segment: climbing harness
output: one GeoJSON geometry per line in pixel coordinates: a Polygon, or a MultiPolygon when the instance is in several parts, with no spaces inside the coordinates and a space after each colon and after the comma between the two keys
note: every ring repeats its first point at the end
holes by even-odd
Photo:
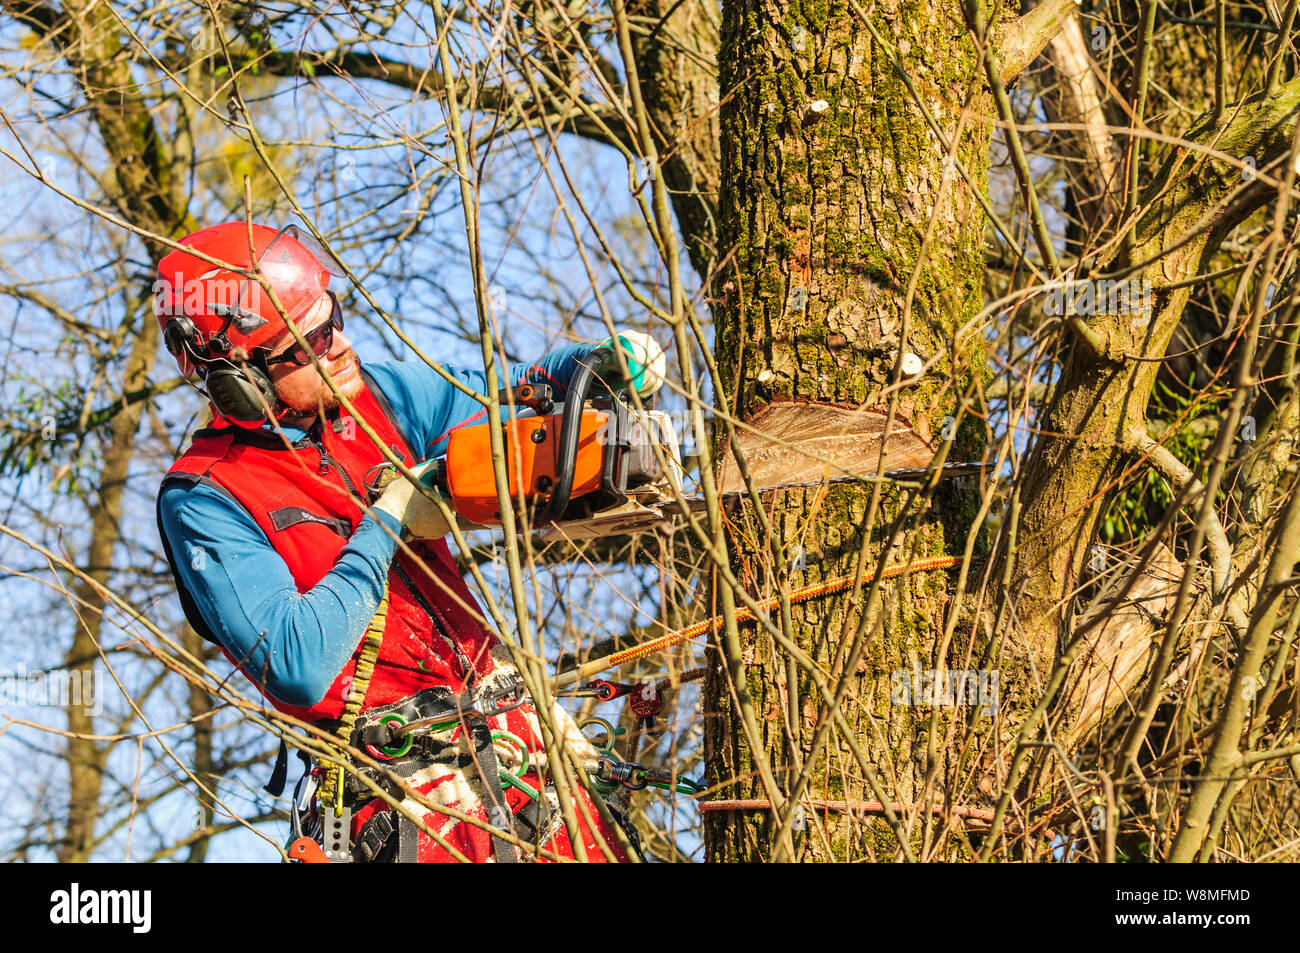
{"type": "MultiPolygon", "coordinates": [[[[291,859],[309,862],[373,861],[396,831],[398,835],[398,859],[414,861],[417,832],[414,823],[394,810],[378,812],[365,823],[354,844],[351,837],[352,808],[360,795],[368,800],[372,792],[360,776],[366,777],[391,792],[395,787],[385,774],[354,763],[351,773],[345,770],[345,745],[365,751],[379,761],[393,763],[394,773],[404,775],[446,756],[451,742],[434,742],[432,735],[462,726],[472,744],[472,759],[481,777],[489,804],[485,805],[492,827],[507,833],[517,833],[503,788],[513,785],[531,791],[517,776],[502,771],[492,741],[504,737],[519,749],[527,765],[527,748],[515,734],[494,732],[487,719],[516,709],[529,699],[518,675],[494,687],[476,686],[458,694],[444,687],[432,687],[400,701],[360,713],[378,654],[387,615],[389,596],[387,587],[367,629],[341,716],[333,727],[329,757],[319,759],[313,776],[306,773],[296,789],[291,821],[293,839],[287,851],[291,859]],[[313,789],[317,799],[317,824],[304,823],[313,789]]],[[[496,862],[516,863],[515,849],[501,837],[491,837],[496,862]]]]}
{"type": "MultiPolygon", "coordinates": [[[[368,712],[365,725],[354,733],[353,743],[378,760],[385,761],[406,757],[422,738],[456,727],[467,716],[480,715],[488,718],[507,713],[521,706],[528,699],[522,679],[516,676],[513,680],[497,688],[486,691],[472,691],[456,694],[445,688],[432,688],[390,706],[381,706],[368,712]]],[[[431,754],[440,752],[445,745],[438,745],[431,754]]]]}
{"type": "MultiPolygon", "coordinates": [[[[488,812],[493,828],[521,834],[537,829],[543,794],[522,778],[530,770],[527,746],[515,733],[491,729],[488,719],[515,709],[529,700],[519,677],[490,688],[480,685],[459,693],[437,686],[393,704],[359,712],[377,656],[387,612],[388,588],[366,632],[352,684],[334,733],[333,757],[321,760],[313,778],[303,777],[295,791],[292,825],[294,837],[286,851],[291,859],[303,862],[373,861],[398,834],[397,860],[415,860],[415,829],[412,821],[391,810],[374,814],[351,842],[351,796],[369,789],[358,779],[349,787],[341,743],[367,752],[371,757],[399,768],[431,763],[450,746],[434,736],[462,725],[473,744],[474,759],[491,803],[488,812]],[[514,770],[501,767],[493,744],[500,743],[514,751],[520,763],[514,770]],[[517,813],[509,811],[503,792],[512,786],[527,796],[526,806],[517,813]],[[317,824],[302,821],[314,790],[319,805],[317,824]]],[[[634,762],[645,731],[654,729],[666,689],[706,676],[708,669],[693,669],[676,678],[627,684],[591,676],[657,653],[720,628],[725,620],[716,616],[579,666],[556,677],[557,695],[611,701],[624,697],[635,720],[624,760],[615,756],[614,741],[620,731],[600,717],[583,721],[582,728],[595,724],[606,732],[592,780],[600,791],[658,789],[696,797],[706,789],[701,783],[670,770],[640,765],[634,762]]],[[[797,604],[852,588],[860,577],[843,575],[792,591],[788,602],[797,604]]],[[[885,567],[878,575],[881,580],[907,573],[947,568],[957,564],[957,557],[938,556],[885,567]]],[[[505,840],[491,838],[497,862],[516,862],[514,850],[505,840]]],[[[757,614],[744,608],[734,615],[738,624],[757,620],[757,614]]],[[[780,605],[779,597],[759,602],[758,611],[768,612],[780,605]]],[[[392,783],[366,768],[353,767],[382,785],[392,783]]]]}

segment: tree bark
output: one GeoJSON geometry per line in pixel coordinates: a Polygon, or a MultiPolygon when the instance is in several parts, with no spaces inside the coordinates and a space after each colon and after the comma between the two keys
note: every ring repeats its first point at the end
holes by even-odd
{"type": "Polygon", "coordinates": [[[633,48],[647,114],[656,137],[664,175],[683,241],[695,270],[705,284],[709,281],[717,260],[715,215],[720,175],[718,136],[719,87],[715,66],[718,50],[718,20],[713,3],[680,3],[675,0],[640,0],[627,5],[631,15],[655,20],[655,24],[633,33],[633,48]]]}
{"type": "MultiPolygon", "coordinates": [[[[114,418],[111,441],[105,451],[98,492],[90,511],[91,537],[85,557],[85,572],[101,586],[108,586],[114,551],[120,535],[122,497],[132,458],[142,405],[136,402],[114,418]]],[[[69,771],[69,810],[66,834],[58,853],[59,862],[83,862],[89,859],[95,846],[94,830],[99,811],[104,766],[111,748],[88,737],[70,737],[66,754],[69,771]]],[[[79,600],[79,623],[64,661],[68,670],[87,673],[100,664],[99,648],[105,602],[93,586],[80,580],[72,588],[79,600]]],[[[123,393],[145,385],[158,348],[158,327],[151,314],[136,312],[137,320],[143,318],[142,327],[136,331],[124,375],[123,393]]],[[[67,708],[68,731],[85,736],[93,734],[93,717],[79,699],[70,699],[67,708]]]]}
{"type": "MultiPolygon", "coordinates": [[[[219,782],[214,773],[213,726],[211,716],[213,697],[200,685],[190,682],[188,686],[188,702],[193,725],[193,769],[196,779],[215,793],[219,782]]],[[[212,801],[199,791],[196,806],[196,829],[203,833],[190,845],[186,859],[187,863],[201,863],[205,861],[212,833],[217,828],[212,801]]],[[[217,654],[187,622],[183,627],[181,641],[186,650],[196,658],[215,659],[217,654]]]]}
{"type": "MultiPolygon", "coordinates": [[[[1160,364],[1149,359],[1164,355],[1191,292],[1185,280],[1203,272],[1226,232],[1277,194],[1257,181],[1244,184],[1239,168],[1188,147],[1178,147],[1162,165],[1140,206],[1147,210],[1136,226],[1135,258],[1151,264],[1137,276],[1152,283],[1150,313],[1096,314],[1088,322],[1106,340],[1106,354],[1097,359],[1074,347],[1066,362],[1043,421],[1041,438],[1027,466],[1022,540],[1014,561],[1012,590],[1022,594],[1020,608],[1036,653],[1049,659],[1070,615],[1070,599],[1081,582],[1099,522],[1131,457],[1123,449],[1126,433],[1145,426],[1147,404],[1160,364]]],[[[1260,95],[1229,111],[1221,126],[1204,119],[1185,138],[1233,156],[1255,156],[1261,169],[1289,150],[1296,118],[1300,113],[1300,81],[1292,80],[1276,96],[1260,95]]]]}
{"type": "MultiPolygon", "coordinates": [[[[989,123],[958,121],[968,87],[982,88],[980,61],[965,25],[953,10],[899,0],[874,5],[868,15],[899,58],[974,182],[957,175],[884,50],[849,3],[727,1],[723,6],[721,239],[735,261],[719,280],[724,298],[716,310],[718,365],[736,416],[746,421],[772,402],[797,401],[815,415],[822,404],[885,409],[894,368],[908,352],[926,361],[926,370],[897,392],[896,421],[936,448],[947,417],[981,359],[976,349],[957,352],[955,331],[982,306],[982,218],[972,189],[985,190],[989,123]]],[[[796,605],[780,628],[830,676],[823,685],[831,692],[845,678],[847,730],[888,788],[888,799],[909,802],[921,794],[932,757],[941,776],[956,770],[956,754],[930,748],[931,710],[890,703],[897,673],[964,664],[965,643],[936,658],[949,602],[950,575],[931,570],[886,582],[883,603],[863,628],[864,598],[845,593],[796,605]]],[[[731,539],[734,569],[743,585],[759,596],[857,572],[862,555],[868,576],[879,560],[894,563],[963,550],[976,508],[972,486],[946,485],[928,504],[887,489],[871,525],[865,526],[872,491],[853,484],[778,495],[772,505],[773,546],[784,549],[789,572],[778,573],[768,541],[753,534],[753,518],[731,539]],[[886,552],[889,525],[901,516],[908,523],[886,552]]],[[[834,730],[821,753],[811,751],[828,699],[762,627],[741,631],[748,691],[759,719],[762,750],[787,796],[801,765],[814,756],[808,795],[827,801],[876,799],[848,740],[834,730]]],[[[705,687],[706,761],[719,798],[764,798],[755,775],[756,757],[741,726],[733,686],[717,675],[705,687]]],[[[704,836],[710,860],[737,861],[769,857],[778,827],[769,810],[708,811],[704,836]]],[[[884,825],[847,825],[836,815],[817,816],[800,848],[805,858],[853,860],[893,853],[899,847],[884,825]]],[[[965,423],[956,433],[948,460],[981,459],[978,429],[965,423]]],[[[948,718],[977,717],[964,709],[944,709],[937,731],[948,718]]],[[[990,112],[985,97],[968,104],[976,116],[990,112]]],[[[973,723],[977,734],[992,731],[993,719],[973,723]]]]}

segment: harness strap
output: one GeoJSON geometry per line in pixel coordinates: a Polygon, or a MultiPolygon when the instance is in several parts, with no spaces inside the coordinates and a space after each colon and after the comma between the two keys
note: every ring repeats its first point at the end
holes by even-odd
{"type": "Polygon", "coordinates": [[[273,797],[278,798],[283,794],[287,780],[288,762],[288,750],[286,741],[282,735],[279,745],[276,760],[271,777],[263,790],[273,797]]]}
{"type": "MultiPolygon", "coordinates": [[[[473,756],[486,791],[489,822],[498,830],[514,834],[513,815],[509,808],[501,785],[499,764],[491,737],[492,730],[485,714],[471,708],[460,713],[472,740],[473,756]]],[[[368,626],[356,664],[350,689],[335,730],[339,742],[345,745],[356,740],[354,730],[374,669],[383,637],[389,601],[389,589],[386,582],[382,599],[368,626]]],[[[329,811],[336,819],[342,816],[345,788],[342,763],[328,765],[324,771],[321,789],[322,812],[329,811]]],[[[392,834],[394,827],[392,817],[380,824],[379,817],[388,817],[392,812],[386,811],[370,821],[358,838],[356,849],[359,855],[366,833],[365,847],[368,857],[374,857],[392,834]]],[[[410,820],[399,816],[397,820],[399,862],[408,858],[414,863],[418,831],[410,820]]],[[[517,859],[513,847],[501,838],[492,837],[493,849],[497,863],[516,863],[517,859]]],[[[347,760],[343,750],[336,747],[335,752],[340,762],[347,760]]],[[[462,660],[463,655],[454,641],[448,638],[462,660]]],[[[467,671],[467,679],[474,672],[471,666],[467,671]]],[[[438,623],[430,608],[430,616],[438,623]]]]}
{"type": "Polygon", "coordinates": [[[398,847],[396,861],[400,863],[418,863],[418,842],[419,830],[411,819],[404,816],[398,816],[398,847]]]}
{"type": "MultiPolygon", "coordinates": [[[[487,798],[491,803],[487,813],[491,824],[496,829],[514,834],[513,815],[508,806],[500,779],[499,764],[491,738],[492,730],[487,718],[480,712],[466,712],[465,723],[473,740],[474,758],[485,787],[487,798]]],[[[516,863],[514,847],[500,838],[492,837],[493,852],[498,863],[516,863]]]]}
{"type": "MultiPolygon", "coordinates": [[[[367,628],[354,670],[352,683],[335,731],[339,741],[345,745],[349,741],[368,688],[379,652],[385,626],[389,600],[389,589],[386,581],[384,592],[376,611],[367,628]]],[[[343,812],[344,785],[344,771],[341,763],[347,759],[341,748],[335,747],[333,752],[340,763],[328,763],[324,766],[322,784],[318,790],[323,814],[327,810],[337,818],[343,812]]]]}
{"type": "MultiPolygon", "coordinates": [[[[522,818],[511,811],[501,784],[500,766],[492,741],[492,729],[485,715],[477,711],[465,711],[463,722],[472,747],[471,755],[486,790],[487,800],[486,811],[493,828],[530,839],[534,837],[537,825],[535,812],[522,818]]],[[[397,834],[397,850],[387,858],[400,863],[417,862],[418,827],[408,818],[390,809],[374,815],[359,832],[353,850],[354,855],[360,862],[374,862],[390,842],[393,835],[397,834]]],[[[499,863],[517,863],[517,858],[513,847],[501,838],[492,837],[494,858],[499,863]]],[[[533,805],[530,801],[525,810],[533,805]]]]}
{"type": "Polygon", "coordinates": [[[358,748],[369,746],[380,748],[395,744],[399,738],[408,737],[418,729],[423,733],[440,729],[440,722],[449,728],[461,722],[465,714],[477,710],[489,718],[504,714],[524,704],[528,697],[521,678],[516,678],[513,682],[488,691],[470,690],[457,694],[444,687],[431,687],[400,701],[366,710],[363,726],[352,733],[352,745],[358,748]]]}

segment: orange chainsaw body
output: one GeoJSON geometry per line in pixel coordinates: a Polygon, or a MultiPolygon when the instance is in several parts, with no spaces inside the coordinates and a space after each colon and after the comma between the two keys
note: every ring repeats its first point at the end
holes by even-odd
{"type": "MultiPolygon", "coordinates": [[[[515,502],[521,499],[533,507],[549,504],[556,481],[562,416],[556,414],[503,420],[509,491],[515,502]]],[[[450,436],[445,459],[445,489],[457,514],[469,522],[481,525],[499,525],[500,517],[490,443],[489,426],[462,427],[450,436]]],[[[600,491],[604,452],[600,432],[609,415],[601,411],[587,411],[582,414],[571,496],[576,499],[600,491]]]]}

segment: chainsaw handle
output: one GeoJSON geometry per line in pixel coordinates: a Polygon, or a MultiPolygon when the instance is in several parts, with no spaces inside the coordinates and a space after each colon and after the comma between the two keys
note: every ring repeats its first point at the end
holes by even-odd
{"type": "Polygon", "coordinates": [[[617,361],[617,356],[611,347],[597,347],[587,354],[570,380],[564,402],[555,471],[556,479],[548,510],[548,516],[553,521],[560,520],[569,503],[572,489],[583,411],[592,381],[599,379],[595,369],[617,361]]]}

